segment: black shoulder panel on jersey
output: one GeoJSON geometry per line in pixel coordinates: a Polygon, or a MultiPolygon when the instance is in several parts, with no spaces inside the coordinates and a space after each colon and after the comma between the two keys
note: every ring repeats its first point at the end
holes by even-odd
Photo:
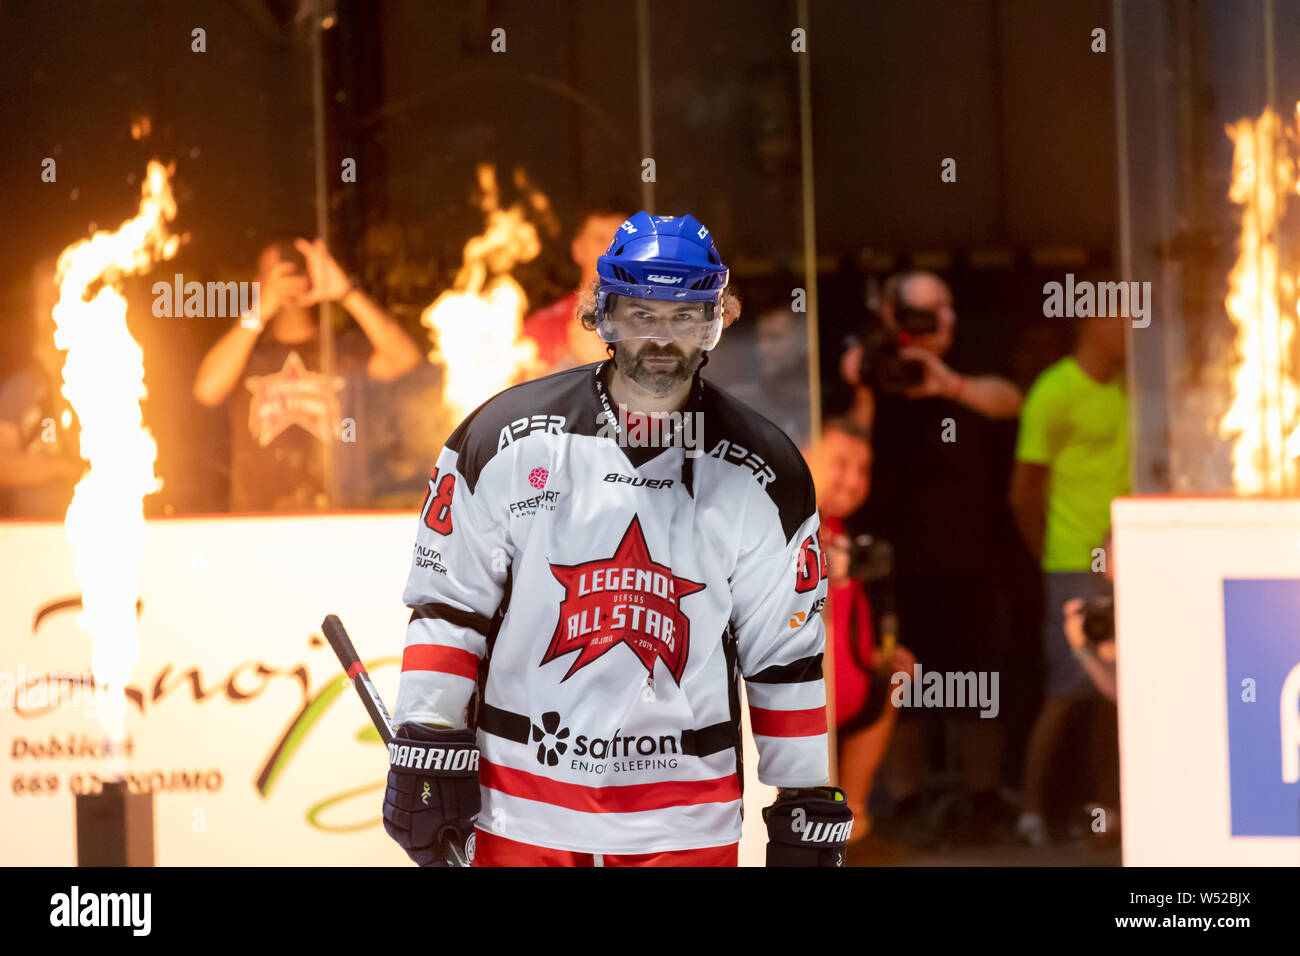
{"type": "Polygon", "coordinates": [[[807,464],[794,442],[777,426],[748,406],[705,380],[702,398],[704,446],[707,455],[749,470],[777,507],[787,542],[816,510],[815,488],[807,464]]]}
{"type": "Polygon", "coordinates": [[[566,370],[508,388],[489,399],[468,415],[447,440],[446,447],[458,454],[458,468],[471,495],[483,469],[494,456],[510,444],[534,432],[569,433],[596,435],[598,427],[596,419],[599,408],[591,382],[595,364],[566,370]]]}

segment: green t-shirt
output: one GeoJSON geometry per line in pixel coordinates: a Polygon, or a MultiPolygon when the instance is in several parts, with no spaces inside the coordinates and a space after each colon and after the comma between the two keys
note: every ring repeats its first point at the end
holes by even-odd
{"type": "Polygon", "coordinates": [[[1121,372],[1104,385],[1089,377],[1071,356],[1048,367],[1032,385],[1022,409],[1015,460],[1049,467],[1046,526],[1042,565],[1045,571],[1087,571],[1091,568],[1092,549],[1100,546],[1110,526],[1110,502],[1114,497],[1127,494],[1130,487],[1127,401],[1121,372]]]}

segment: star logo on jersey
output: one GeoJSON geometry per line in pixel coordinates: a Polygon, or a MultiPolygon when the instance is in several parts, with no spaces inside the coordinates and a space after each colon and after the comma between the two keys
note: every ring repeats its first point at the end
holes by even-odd
{"type": "Polygon", "coordinates": [[[705,588],[704,584],[673,575],[672,569],[651,559],[639,519],[634,515],[612,556],[574,565],[551,565],[552,574],[565,588],[556,629],[539,667],[570,653],[579,652],[561,681],[619,645],[628,646],[652,676],[656,659],[661,660],[679,684],[688,657],[690,620],[679,608],[681,599],[705,588]]]}
{"type": "Polygon", "coordinates": [[[344,379],[308,371],[296,350],[290,352],[279,372],[261,376],[250,376],[245,383],[252,394],[249,407],[249,428],[260,447],[265,447],[289,427],[298,425],[323,442],[331,440],[339,415],[338,394],[344,387],[344,379]]]}

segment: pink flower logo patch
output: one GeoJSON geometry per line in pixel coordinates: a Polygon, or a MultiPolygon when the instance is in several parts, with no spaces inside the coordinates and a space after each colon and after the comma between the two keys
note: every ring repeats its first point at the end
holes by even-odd
{"type": "Polygon", "coordinates": [[[549,476],[547,469],[539,467],[531,470],[528,479],[531,486],[539,490],[545,487],[547,481],[549,476]]]}

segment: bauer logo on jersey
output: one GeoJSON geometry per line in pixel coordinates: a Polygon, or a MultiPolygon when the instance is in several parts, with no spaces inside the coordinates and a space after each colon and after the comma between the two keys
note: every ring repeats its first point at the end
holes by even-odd
{"type": "Polygon", "coordinates": [[[689,618],[679,609],[681,598],[702,590],[706,585],[673,575],[671,568],[652,561],[638,517],[634,516],[612,556],[574,565],[551,565],[552,574],[565,588],[556,629],[539,667],[575,651],[579,653],[561,680],[567,680],[575,672],[621,644],[627,645],[652,675],[656,658],[661,660],[679,684],[689,652],[689,618]]]}

